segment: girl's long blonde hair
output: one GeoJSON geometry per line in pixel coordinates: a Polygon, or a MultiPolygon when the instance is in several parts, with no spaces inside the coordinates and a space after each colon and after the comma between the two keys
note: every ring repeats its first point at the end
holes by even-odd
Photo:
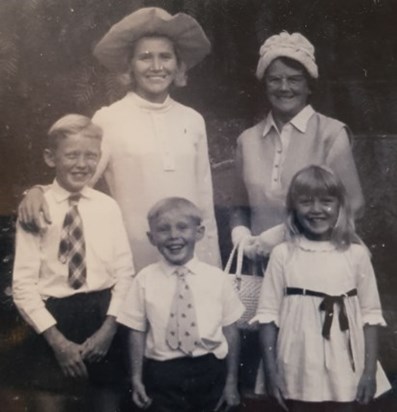
{"type": "Polygon", "coordinates": [[[337,249],[345,250],[353,243],[364,244],[355,231],[354,217],[350,205],[344,185],[332,170],[325,166],[311,165],[297,172],[292,179],[289,188],[286,201],[287,211],[287,240],[293,242],[304,232],[296,218],[296,202],[299,196],[304,195],[309,195],[313,196],[326,194],[337,197],[339,205],[339,211],[336,223],[332,230],[330,241],[334,244],[337,249]]]}

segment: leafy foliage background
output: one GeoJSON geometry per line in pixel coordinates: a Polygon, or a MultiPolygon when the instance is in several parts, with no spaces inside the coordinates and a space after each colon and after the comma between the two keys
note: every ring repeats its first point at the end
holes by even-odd
{"type": "Polygon", "coordinates": [[[390,327],[385,333],[383,346],[388,354],[389,370],[397,370],[397,322],[394,315],[396,307],[394,295],[397,290],[395,251],[397,244],[397,210],[396,167],[397,141],[394,134],[397,129],[397,24],[397,0],[387,0],[107,0],[5,0],[0,3],[0,202],[2,261],[0,271],[10,271],[10,246],[13,232],[9,218],[14,214],[23,189],[35,183],[50,181],[51,176],[43,164],[41,155],[47,130],[56,119],[68,112],[78,112],[89,115],[123,96],[125,88],[119,78],[107,72],[92,57],[93,46],[113,24],[127,14],[142,6],[160,6],[172,13],[183,11],[195,17],[203,26],[213,45],[212,54],[190,73],[187,87],[174,91],[175,98],[199,110],[207,120],[211,160],[214,173],[215,195],[224,255],[228,249],[227,207],[232,185],[229,172],[236,138],[241,131],[252,124],[267,109],[262,90],[254,76],[259,46],[270,35],[284,30],[302,32],[314,43],[321,77],[312,103],[316,109],[346,122],[354,132],[355,153],[367,202],[366,215],[359,225],[360,232],[372,251],[390,327]]]}
{"type": "Polygon", "coordinates": [[[0,113],[3,188],[1,192],[1,208],[4,213],[14,209],[21,188],[42,179],[47,173],[40,159],[46,130],[57,118],[67,112],[81,112],[90,115],[101,106],[120,98],[126,90],[117,78],[100,67],[90,54],[94,45],[113,23],[139,7],[156,5],[165,8],[172,13],[182,11],[193,15],[203,26],[213,44],[213,54],[191,73],[188,87],[175,93],[179,99],[195,107],[205,115],[208,123],[212,159],[215,164],[231,157],[231,148],[238,133],[253,121],[256,115],[265,108],[262,92],[254,77],[258,48],[266,37],[281,30],[300,31],[308,36],[315,45],[320,68],[321,80],[315,102],[318,109],[346,121],[356,133],[374,133],[393,132],[396,125],[394,114],[397,104],[394,75],[396,71],[396,32],[394,20],[397,10],[397,2],[390,0],[315,1],[311,0],[167,0],[157,1],[111,0],[8,0],[0,3],[0,113]]]}

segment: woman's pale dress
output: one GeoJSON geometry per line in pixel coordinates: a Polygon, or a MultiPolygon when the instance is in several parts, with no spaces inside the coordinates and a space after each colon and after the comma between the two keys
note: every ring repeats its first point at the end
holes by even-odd
{"type": "Polygon", "coordinates": [[[157,250],[149,243],[146,234],[148,230],[147,213],[153,204],[164,197],[177,196],[186,198],[196,203],[203,213],[206,230],[205,238],[197,244],[197,255],[202,261],[219,266],[220,260],[217,231],[214,213],[212,183],[205,126],[202,116],[194,110],[175,101],[169,97],[161,104],[148,102],[131,91],[122,99],[108,107],[100,109],[93,117],[93,121],[103,129],[102,157],[94,179],[94,183],[103,173],[108,184],[111,194],[120,206],[132,250],[134,254],[135,265],[138,270],[158,260],[157,250]]]}

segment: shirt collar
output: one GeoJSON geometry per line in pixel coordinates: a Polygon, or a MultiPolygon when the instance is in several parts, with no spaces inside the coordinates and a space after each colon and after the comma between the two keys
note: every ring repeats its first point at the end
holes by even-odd
{"type": "MultiPolygon", "coordinates": [[[[175,270],[180,267],[179,265],[175,265],[171,264],[162,257],[159,263],[164,274],[168,277],[174,274],[175,270]]],[[[186,267],[189,271],[189,272],[193,274],[197,274],[198,272],[198,266],[199,260],[198,262],[197,258],[194,257],[189,261],[182,266],[186,267]]]]}
{"type": "MultiPolygon", "coordinates": [[[[307,105],[293,118],[288,122],[291,124],[302,133],[305,133],[307,128],[307,124],[310,118],[314,114],[314,110],[311,105],[307,105]]],[[[265,120],[263,132],[264,138],[268,134],[272,127],[278,131],[278,129],[274,120],[272,112],[270,111],[267,116],[265,120]]]]}
{"type": "MultiPolygon", "coordinates": [[[[51,188],[53,192],[55,200],[59,203],[65,201],[70,197],[71,193],[59,185],[59,184],[55,178],[52,184],[51,188]]],[[[85,186],[80,192],[81,196],[86,198],[90,198],[91,196],[91,190],[89,187],[85,186]]]]}

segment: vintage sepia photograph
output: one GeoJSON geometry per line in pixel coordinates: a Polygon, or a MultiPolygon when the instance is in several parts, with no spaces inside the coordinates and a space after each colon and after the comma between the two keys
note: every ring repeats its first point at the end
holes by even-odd
{"type": "Polygon", "coordinates": [[[0,2],[0,408],[4,412],[390,412],[397,411],[397,4],[395,0],[6,0],[0,2]]]}

